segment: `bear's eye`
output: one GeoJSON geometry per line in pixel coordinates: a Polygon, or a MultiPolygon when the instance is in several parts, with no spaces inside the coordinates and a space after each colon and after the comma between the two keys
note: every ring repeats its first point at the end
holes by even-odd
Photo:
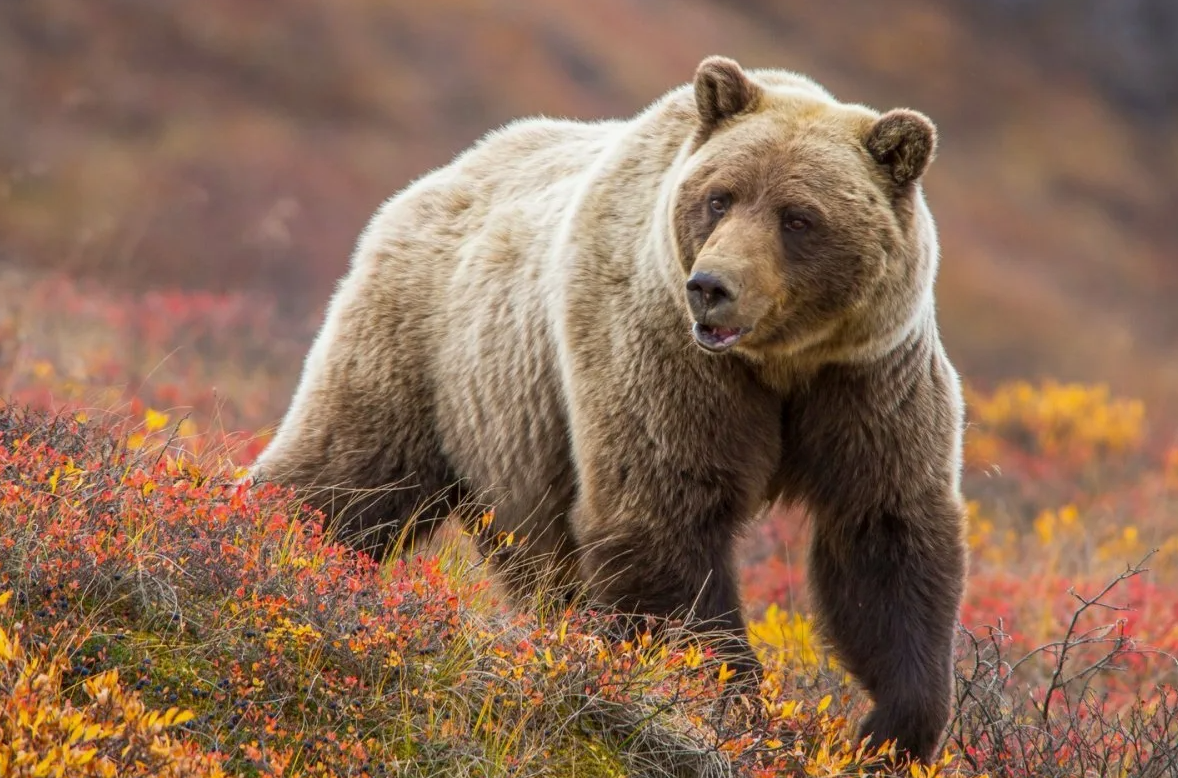
{"type": "Polygon", "coordinates": [[[783,219],[783,225],[786,230],[790,232],[797,233],[803,232],[808,229],[811,225],[810,221],[805,217],[798,215],[786,214],[783,219]]]}
{"type": "Polygon", "coordinates": [[[727,211],[730,205],[730,198],[724,194],[711,194],[708,200],[708,208],[710,213],[715,216],[723,216],[727,211]]]}

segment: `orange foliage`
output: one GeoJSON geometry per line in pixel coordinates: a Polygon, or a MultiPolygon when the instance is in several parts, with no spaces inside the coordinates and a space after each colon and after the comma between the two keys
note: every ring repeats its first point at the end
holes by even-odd
{"type": "Polygon", "coordinates": [[[165,710],[149,709],[137,692],[128,689],[120,679],[117,667],[98,674],[81,683],[85,702],[76,706],[63,687],[63,678],[70,674],[64,654],[83,642],[75,636],[59,636],[51,651],[47,644],[28,651],[11,609],[6,607],[13,591],[0,592],[0,775],[22,778],[66,776],[73,778],[179,778],[183,776],[224,777],[221,757],[204,751],[188,732],[170,732],[193,720],[194,713],[173,706],[165,710]]]}
{"type": "MultiPolygon", "coordinates": [[[[0,403],[0,586],[17,592],[21,646],[42,646],[64,662],[45,694],[60,700],[54,722],[82,710],[102,724],[95,700],[75,693],[96,677],[149,709],[174,712],[167,758],[264,775],[362,775],[406,759],[493,760],[521,773],[586,756],[574,740],[549,738],[550,722],[581,712],[648,710],[674,745],[707,743],[751,775],[860,773],[880,758],[848,738],[867,703],[814,633],[804,584],[807,523],[794,513],[776,513],[757,529],[743,569],[751,635],[769,670],[761,696],[768,718],[751,729],[718,724],[708,711],[720,688],[710,680],[714,661],[706,644],[613,643],[596,628],[607,621],[591,614],[507,615],[462,542],[381,566],[331,541],[312,515],[274,488],[249,489],[229,482],[266,439],[253,434],[281,413],[300,361],[258,360],[256,336],[275,354],[301,355],[310,326],[286,327],[246,300],[139,297],[55,278],[0,277],[19,293],[0,298],[0,363],[9,405],[0,403]],[[60,411],[56,418],[21,415],[23,403],[60,411]],[[370,736],[392,722],[402,735],[391,739],[370,736]],[[13,306],[28,299],[65,303],[51,313],[47,305],[13,306]],[[175,725],[183,710],[196,716],[175,725]]],[[[1094,637],[1073,651],[1081,664],[1113,648],[1120,672],[1099,674],[1085,687],[1103,700],[1099,715],[1141,715],[1164,738],[1167,687],[1178,675],[1164,654],[1178,654],[1178,545],[1172,520],[1178,500],[1176,448],[1150,438],[1144,406],[1096,387],[1045,382],[968,391],[971,431],[967,439],[971,577],[962,624],[975,638],[992,634],[1001,651],[1028,652],[1073,628],[1094,637]],[[1072,624],[1078,596],[1092,597],[1107,579],[1153,550],[1150,573],[1127,578],[1108,597],[1122,610],[1090,609],[1072,624]]],[[[1071,754],[1124,752],[1124,736],[1102,738],[1062,712],[1036,730],[1035,754],[1056,754],[1051,738],[1071,738],[1071,754]]],[[[983,732],[926,774],[978,776],[1016,745],[991,742],[983,732]]],[[[1051,651],[1032,655],[1007,682],[1041,695],[1052,683],[1051,651]]],[[[23,738],[25,753],[71,760],[86,752],[23,738]]],[[[614,765],[625,753],[616,750],[596,757],[614,765]]]]}

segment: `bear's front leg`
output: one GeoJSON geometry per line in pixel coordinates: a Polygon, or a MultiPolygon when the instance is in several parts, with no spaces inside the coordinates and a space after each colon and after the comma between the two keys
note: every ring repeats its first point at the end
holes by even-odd
{"type": "Polygon", "coordinates": [[[919,760],[931,761],[949,715],[953,680],[953,638],[965,567],[965,556],[957,530],[961,520],[957,502],[945,494],[930,493],[915,498],[911,504],[890,506],[884,501],[864,510],[830,505],[816,515],[809,573],[821,628],[833,644],[837,656],[871,695],[876,705],[860,726],[859,737],[871,736],[873,746],[893,738],[899,750],[919,760]]]}
{"type": "Polygon", "coordinates": [[[581,572],[594,601],[624,616],[628,632],[632,632],[637,620],[644,615],[683,620],[685,627],[709,638],[717,653],[717,659],[726,663],[735,674],[730,682],[732,688],[754,694],[759,690],[762,668],[749,642],[731,557],[731,539],[718,532],[715,537],[696,537],[690,532],[660,537],[653,533],[621,530],[613,533],[589,533],[585,538],[581,561],[581,572]]]}
{"type": "Polygon", "coordinates": [[[950,714],[953,677],[953,641],[966,574],[965,513],[959,490],[963,412],[957,376],[935,342],[915,342],[875,364],[828,368],[787,404],[784,426],[784,484],[788,496],[805,501],[814,517],[809,573],[818,625],[840,661],[872,696],[875,706],[860,726],[860,737],[871,736],[874,746],[893,738],[900,753],[926,762],[932,759],[950,714]]]}
{"type": "MultiPolygon", "coordinates": [[[[650,326],[622,331],[639,340],[606,351],[594,340],[584,343],[570,387],[570,432],[578,485],[569,524],[578,551],[580,578],[587,586],[590,600],[608,609],[640,616],[683,619],[689,628],[718,639],[718,654],[739,674],[728,687],[759,688],[760,666],[748,642],[733,560],[734,541],[743,526],[763,507],[766,487],[780,458],[781,397],[760,384],[740,362],[710,357],[684,342],[678,321],[668,322],[664,332],[650,326]]],[[[620,316],[588,329],[595,335],[620,316]]]]}

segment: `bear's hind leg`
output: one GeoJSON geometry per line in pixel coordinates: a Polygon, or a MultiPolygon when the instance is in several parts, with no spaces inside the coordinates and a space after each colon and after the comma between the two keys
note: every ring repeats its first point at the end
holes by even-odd
{"type": "Polygon", "coordinates": [[[449,469],[441,452],[401,446],[405,443],[395,438],[377,447],[340,447],[334,438],[309,431],[275,440],[249,472],[254,481],[270,481],[295,488],[305,504],[323,512],[328,530],[354,547],[380,558],[395,550],[415,547],[427,541],[442,522],[462,504],[462,483],[449,469]]]}
{"type": "Polygon", "coordinates": [[[348,277],[329,307],[327,318],[309,354],[291,405],[274,437],[250,470],[251,479],[296,487],[306,501],[325,513],[330,526],[353,546],[381,557],[403,541],[422,542],[460,504],[463,486],[446,458],[436,426],[434,390],[427,377],[430,358],[416,321],[397,300],[384,298],[380,278],[367,278],[361,268],[348,277]]]}

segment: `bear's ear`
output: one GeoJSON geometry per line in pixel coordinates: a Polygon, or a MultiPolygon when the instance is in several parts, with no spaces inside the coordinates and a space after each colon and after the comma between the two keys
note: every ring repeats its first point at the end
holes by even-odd
{"type": "Polygon", "coordinates": [[[922,113],[907,109],[895,109],[884,114],[869,128],[865,142],[866,148],[876,161],[887,168],[894,182],[901,187],[919,179],[927,169],[935,154],[937,139],[936,128],[930,119],[922,113]]]}
{"type": "Polygon", "coordinates": [[[695,101],[702,128],[706,132],[712,130],[721,122],[752,107],[761,96],[761,88],[750,80],[736,61],[723,56],[710,56],[702,61],[697,69],[694,80],[695,101]]]}

